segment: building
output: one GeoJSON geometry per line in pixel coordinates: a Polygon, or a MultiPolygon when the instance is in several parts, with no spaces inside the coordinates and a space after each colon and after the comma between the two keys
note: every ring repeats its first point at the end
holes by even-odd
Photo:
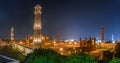
{"type": "Polygon", "coordinates": [[[80,43],[80,47],[81,51],[86,52],[88,52],[96,50],[96,39],[94,37],[93,39],[91,38],[90,37],[88,41],[87,38],[85,40],[81,40],[80,43]]]}
{"type": "MultiPolygon", "coordinates": [[[[47,36],[42,36],[41,40],[42,44],[41,42],[41,49],[43,45],[44,46],[48,46],[52,44],[53,46],[53,40],[49,40],[49,37],[47,36]]],[[[33,40],[34,40],[33,36],[30,36],[26,37],[25,45],[28,47],[33,48],[34,48],[34,45],[33,40]]]]}
{"type": "MultiPolygon", "coordinates": [[[[20,40],[19,44],[15,44],[19,46],[17,47],[22,49],[20,50],[23,50],[25,52],[28,50],[29,51],[33,50],[37,48],[50,48],[57,52],[58,53],[62,54],[63,55],[69,55],[75,53],[84,52],[88,52],[95,51],[97,47],[96,40],[95,38],[89,38],[87,41],[87,37],[85,40],[80,39],[80,42],[73,41],[67,42],[69,43],[63,42],[61,42],[60,39],[60,33],[58,33],[58,40],[50,40],[48,36],[43,36],[41,32],[42,31],[41,20],[41,16],[42,12],[41,11],[42,8],[39,4],[35,6],[34,9],[35,9],[34,14],[35,18],[34,16],[34,28],[33,26],[34,30],[34,35],[32,36],[28,36],[25,42],[24,43],[21,41],[20,40]]],[[[102,42],[104,45],[104,30],[102,27],[101,32],[101,36],[102,42]]]]}
{"type": "Polygon", "coordinates": [[[0,63],[20,63],[20,61],[15,59],[10,58],[2,55],[0,55],[0,63]]]}

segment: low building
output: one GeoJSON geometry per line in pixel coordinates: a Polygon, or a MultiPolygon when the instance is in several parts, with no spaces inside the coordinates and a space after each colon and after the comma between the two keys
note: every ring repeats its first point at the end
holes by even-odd
{"type": "Polygon", "coordinates": [[[116,43],[105,43],[105,48],[111,49],[115,49],[116,43]]]}
{"type": "Polygon", "coordinates": [[[82,52],[88,52],[96,50],[96,42],[95,38],[91,39],[93,38],[89,38],[89,40],[87,40],[87,37],[85,40],[81,40],[80,43],[80,48],[82,52]]]}

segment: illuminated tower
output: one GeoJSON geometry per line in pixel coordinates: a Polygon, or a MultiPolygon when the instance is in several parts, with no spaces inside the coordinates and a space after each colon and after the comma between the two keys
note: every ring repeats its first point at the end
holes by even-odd
{"type": "Polygon", "coordinates": [[[101,27],[101,46],[104,46],[104,27],[101,27]]]}
{"type": "Polygon", "coordinates": [[[41,16],[42,12],[41,11],[42,7],[38,4],[33,8],[35,9],[34,14],[35,18],[34,16],[34,34],[33,38],[34,48],[40,48],[41,46],[41,37],[42,39],[41,35],[42,37],[41,32],[42,28],[41,23],[41,16]]]}
{"type": "Polygon", "coordinates": [[[114,39],[114,35],[112,33],[112,42],[114,39]]]}
{"type": "Polygon", "coordinates": [[[12,44],[14,40],[14,29],[15,28],[11,27],[11,40],[12,44]]]}
{"type": "Polygon", "coordinates": [[[59,43],[60,41],[60,32],[58,32],[58,36],[57,39],[59,43]]]}
{"type": "Polygon", "coordinates": [[[114,36],[112,33],[112,43],[115,43],[114,36]]]}

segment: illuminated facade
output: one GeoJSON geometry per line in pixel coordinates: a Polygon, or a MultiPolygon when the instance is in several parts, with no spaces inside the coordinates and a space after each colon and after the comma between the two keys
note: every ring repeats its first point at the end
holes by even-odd
{"type": "Polygon", "coordinates": [[[86,52],[88,52],[96,50],[96,38],[89,38],[89,40],[87,40],[87,37],[85,40],[81,40],[80,43],[80,47],[81,51],[86,52]]]}
{"type": "Polygon", "coordinates": [[[34,34],[33,38],[34,48],[40,48],[41,46],[41,44],[42,40],[40,39],[42,39],[41,35],[42,37],[41,32],[42,28],[41,23],[41,13],[42,15],[41,9],[42,9],[40,5],[38,4],[33,8],[35,9],[34,14],[35,18],[34,16],[34,34]]]}
{"type": "Polygon", "coordinates": [[[28,48],[29,47],[32,45],[29,45],[33,42],[33,38],[30,36],[28,36],[26,40],[26,44],[28,48]]]}

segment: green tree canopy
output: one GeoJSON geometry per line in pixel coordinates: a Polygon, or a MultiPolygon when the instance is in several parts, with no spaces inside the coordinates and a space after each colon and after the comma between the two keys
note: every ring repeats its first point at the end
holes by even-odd
{"type": "Polygon", "coordinates": [[[64,62],[65,57],[62,56],[50,49],[37,49],[33,51],[34,52],[30,54],[26,57],[26,61],[24,62],[29,63],[64,63],[65,61],[64,62]]]}
{"type": "Polygon", "coordinates": [[[116,58],[112,60],[108,63],[120,63],[120,58],[116,58]]]}
{"type": "Polygon", "coordinates": [[[103,59],[107,61],[110,61],[113,57],[113,52],[107,51],[103,51],[103,59]]]}
{"type": "Polygon", "coordinates": [[[116,58],[120,58],[120,43],[117,43],[115,47],[115,56],[116,58]]]}
{"type": "Polygon", "coordinates": [[[95,58],[87,54],[83,53],[78,53],[80,54],[74,54],[68,57],[67,62],[65,63],[97,63],[97,61],[95,61],[95,58]]]}

